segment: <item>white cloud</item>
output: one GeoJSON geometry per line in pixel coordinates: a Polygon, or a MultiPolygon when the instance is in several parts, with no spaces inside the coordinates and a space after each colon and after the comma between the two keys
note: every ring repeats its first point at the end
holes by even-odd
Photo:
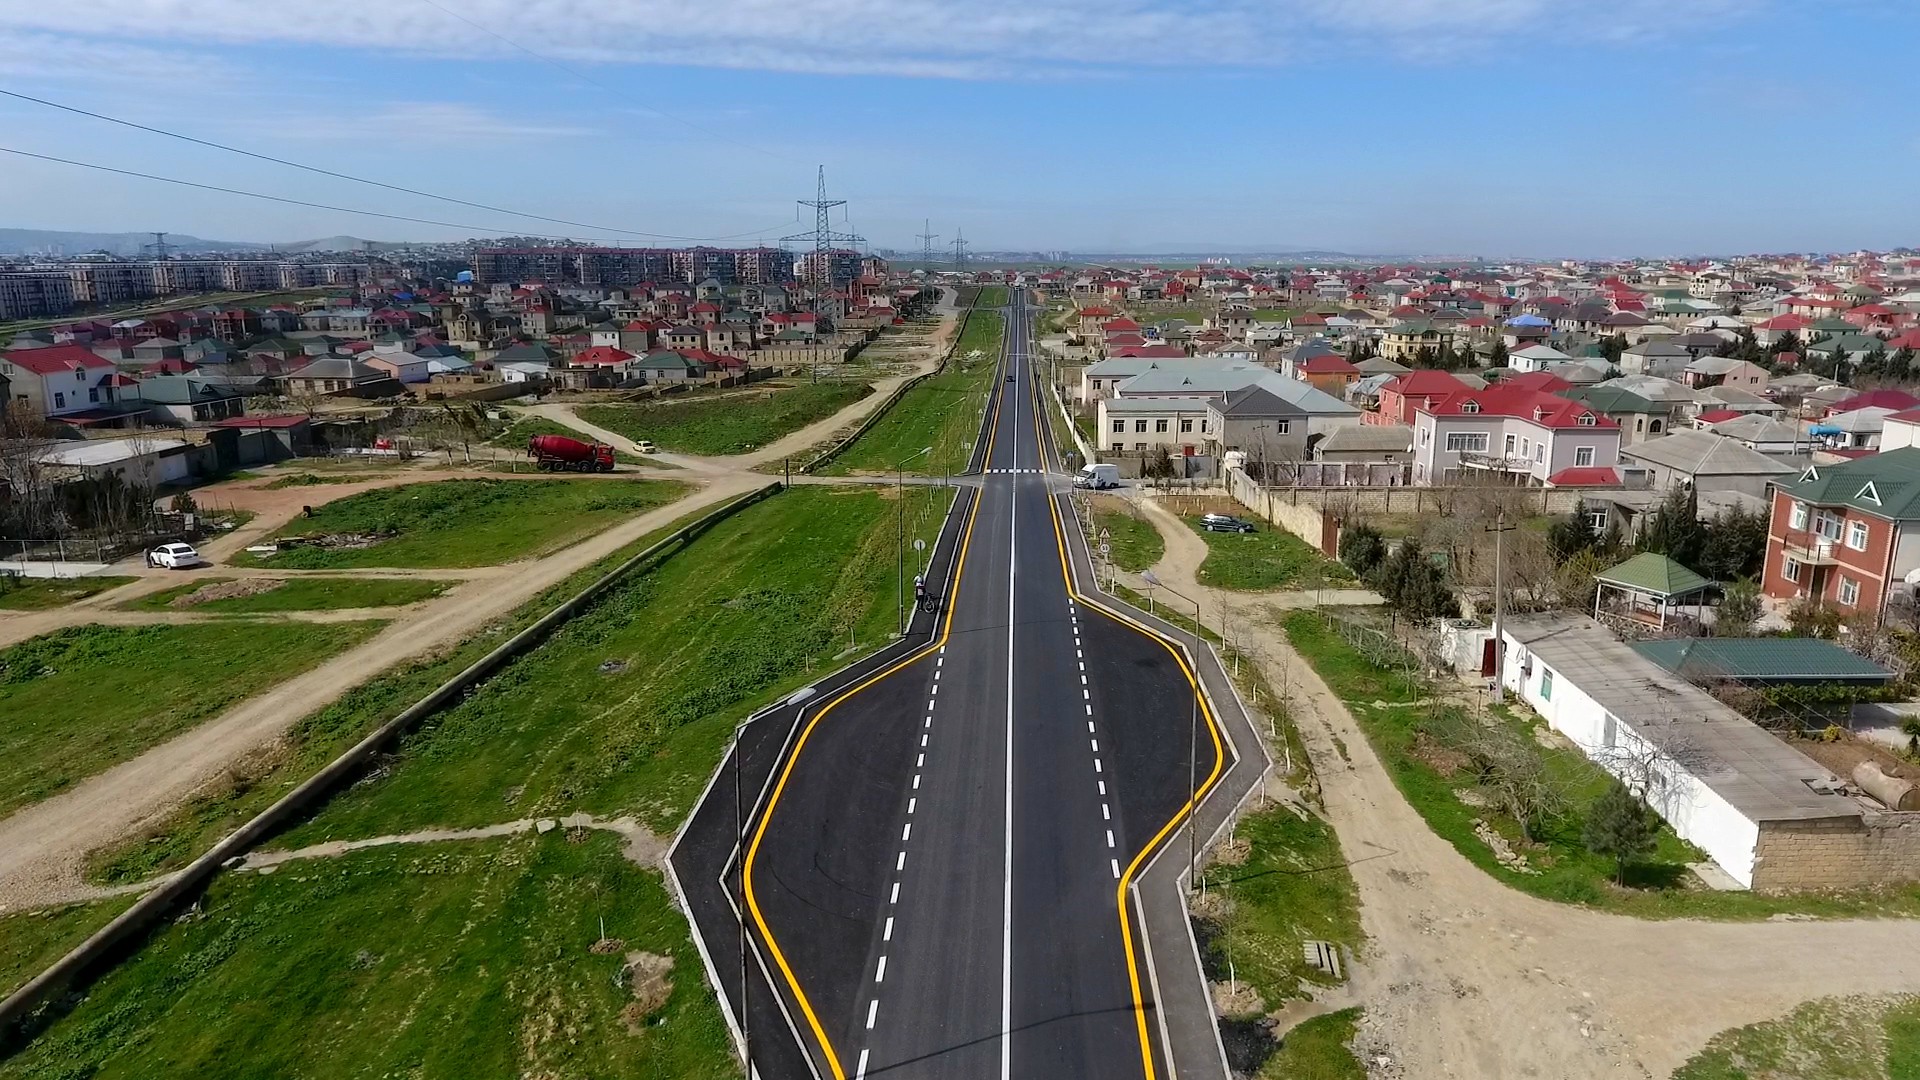
{"type": "Polygon", "coordinates": [[[449,102],[411,102],[386,105],[369,112],[336,109],[322,113],[279,112],[267,117],[240,120],[236,126],[256,129],[282,137],[323,141],[354,141],[377,140],[382,133],[402,137],[411,143],[461,144],[495,142],[519,142],[586,137],[597,134],[593,129],[561,123],[501,115],[476,106],[449,102]]]}
{"type": "Polygon", "coordinates": [[[445,5],[374,0],[332,0],[323,4],[260,3],[256,0],[69,0],[59,4],[0,4],[0,31],[68,35],[91,42],[124,38],[236,45],[271,43],[332,46],[472,59],[519,57],[519,46],[569,63],[682,65],[818,73],[863,73],[945,78],[1023,78],[1190,66],[1266,67],[1317,55],[1380,55],[1436,59],[1498,47],[1561,49],[1574,44],[1629,41],[1651,28],[1666,30],[1713,23],[1779,0],[1305,0],[1110,0],[1098,6],[1034,4],[1031,0],[660,0],[451,0],[445,5]]]}

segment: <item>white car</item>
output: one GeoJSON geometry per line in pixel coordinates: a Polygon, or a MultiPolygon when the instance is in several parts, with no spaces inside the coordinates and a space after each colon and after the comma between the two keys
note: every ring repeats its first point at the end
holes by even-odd
{"type": "Polygon", "coordinates": [[[151,567],[179,569],[202,565],[204,561],[194,547],[184,543],[170,543],[160,545],[148,551],[146,557],[147,565],[151,567]]]}

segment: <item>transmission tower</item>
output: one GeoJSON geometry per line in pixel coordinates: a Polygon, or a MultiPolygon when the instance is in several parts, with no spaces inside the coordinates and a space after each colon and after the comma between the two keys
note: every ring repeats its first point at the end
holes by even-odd
{"type": "Polygon", "coordinates": [[[923,219],[923,229],[929,230],[916,235],[922,242],[922,258],[923,268],[926,273],[931,274],[934,268],[934,249],[933,242],[939,238],[939,234],[935,234],[930,231],[930,221],[923,219]]]}
{"type": "Polygon", "coordinates": [[[963,230],[957,227],[956,236],[952,244],[954,250],[953,265],[956,273],[964,274],[968,257],[967,249],[968,243],[963,236],[963,230]]]}
{"type": "Polygon", "coordinates": [[[165,261],[174,249],[174,245],[167,244],[165,237],[169,234],[161,230],[151,233],[155,240],[150,244],[141,245],[143,253],[150,252],[156,260],[165,261]]]}
{"type": "Polygon", "coordinates": [[[816,200],[796,200],[800,206],[813,208],[816,212],[816,226],[812,232],[796,234],[780,238],[782,243],[812,241],[814,249],[814,272],[830,290],[832,284],[831,265],[829,253],[834,244],[862,244],[865,238],[849,233],[836,232],[831,228],[830,213],[833,208],[845,206],[847,200],[831,200],[827,198],[823,164],[819,168],[816,200]]]}

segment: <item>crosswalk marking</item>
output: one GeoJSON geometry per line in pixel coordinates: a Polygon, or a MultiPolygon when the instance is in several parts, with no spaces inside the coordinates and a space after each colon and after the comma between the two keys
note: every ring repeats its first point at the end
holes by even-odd
{"type": "Polygon", "coordinates": [[[986,474],[1042,474],[1045,470],[1037,468],[988,468],[983,470],[986,474]]]}

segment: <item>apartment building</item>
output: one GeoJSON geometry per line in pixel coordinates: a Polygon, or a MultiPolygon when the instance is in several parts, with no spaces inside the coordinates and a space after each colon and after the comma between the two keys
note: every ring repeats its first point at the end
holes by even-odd
{"type": "Polygon", "coordinates": [[[1466,390],[1413,402],[1415,484],[1450,484],[1476,473],[1534,486],[1599,486],[1619,484],[1620,431],[1616,422],[1588,405],[1542,391],[1496,386],[1481,390],[1466,390]]]}
{"type": "Polygon", "coordinates": [[[66,273],[29,271],[0,273],[0,320],[8,320],[61,315],[73,307],[73,283],[66,273]]]}

